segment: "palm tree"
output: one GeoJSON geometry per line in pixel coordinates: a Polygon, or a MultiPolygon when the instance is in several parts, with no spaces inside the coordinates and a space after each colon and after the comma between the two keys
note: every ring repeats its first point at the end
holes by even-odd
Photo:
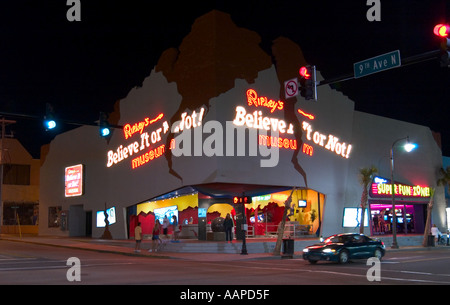
{"type": "MultiPolygon", "coordinates": [[[[430,234],[431,222],[431,215],[434,203],[434,197],[435,189],[431,188],[430,200],[427,206],[427,216],[424,234],[423,243],[422,245],[425,247],[428,245],[428,235],[430,234]]],[[[444,168],[440,168],[439,172],[441,177],[437,180],[437,184],[442,186],[443,184],[444,188],[449,185],[450,187],[450,166],[448,166],[444,171],[444,168]]]]}
{"type": "Polygon", "coordinates": [[[369,188],[371,181],[372,183],[373,175],[375,174],[379,171],[378,170],[375,166],[372,165],[371,167],[367,168],[361,168],[358,175],[360,184],[363,186],[363,190],[361,198],[361,212],[360,231],[361,235],[364,231],[365,211],[367,204],[368,200],[369,188]]]}

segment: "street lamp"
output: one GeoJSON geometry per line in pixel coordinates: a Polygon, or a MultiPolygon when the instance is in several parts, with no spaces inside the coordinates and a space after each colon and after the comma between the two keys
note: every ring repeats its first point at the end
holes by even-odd
{"type": "Polygon", "coordinates": [[[395,193],[394,170],[394,148],[396,143],[402,140],[406,139],[407,143],[403,146],[406,152],[410,152],[418,146],[414,143],[410,143],[409,139],[409,135],[408,137],[398,139],[392,144],[390,152],[391,166],[391,183],[392,205],[393,216],[392,221],[392,230],[393,240],[391,248],[395,249],[399,248],[397,241],[397,235],[396,233],[397,229],[396,227],[397,225],[395,209],[395,193]]]}

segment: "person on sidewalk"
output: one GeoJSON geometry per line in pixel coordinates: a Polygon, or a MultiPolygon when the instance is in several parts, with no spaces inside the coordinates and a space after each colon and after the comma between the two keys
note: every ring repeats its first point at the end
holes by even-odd
{"type": "Polygon", "coordinates": [[[170,222],[167,216],[168,215],[165,215],[163,221],[162,228],[163,226],[163,233],[166,239],[168,238],[168,228],[170,224],[170,222]]]}
{"type": "Polygon", "coordinates": [[[135,252],[138,253],[140,252],[140,247],[142,239],[142,231],[141,224],[142,223],[138,222],[136,227],[135,228],[135,239],[136,243],[135,248],[135,252]]]}
{"type": "Polygon", "coordinates": [[[161,241],[159,237],[161,228],[161,225],[158,219],[156,219],[155,222],[152,233],[152,249],[149,249],[149,252],[157,252],[157,249],[161,241]]]}
{"type": "Polygon", "coordinates": [[[435,244],[439,244],[439,240],[440,240],[442,234],[439,230],[435,224],[434,223],[431,229],[431,234],[434,236],[435,240],[435,244]]]}
{"type": "Polygon", "coordinates": [[[227,243],[228,241],[231,243],[233,239],[232,232],[232,230],[234,226],[233,221],[231,218],[229,213],[228,212],[224,221],[223,225],[225,229],[226,239],[227,243]]]}
{"type": "Polygon", "coordinates": [[[172,223],[173,231],[172,242],[179,242],[178,238],[180,231],[180,229],[178,223],[177,218],[174,214],[172,217],[172,223]]]}

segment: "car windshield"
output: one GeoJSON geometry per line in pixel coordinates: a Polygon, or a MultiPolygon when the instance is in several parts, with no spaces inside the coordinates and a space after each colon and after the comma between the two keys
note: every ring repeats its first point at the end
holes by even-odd
{"type": "Polygon", "coordinates": [[[354,235],[334,235],[327,238],[322,242],[326,244],[335,243],[340,243],[357,242],[361,242],[370,241],[372,240],[364,236],[354,235]]]}
{"type": "Polygon", "coordinates": [[[344,241],[342,237],[343,236],[331,236],[327,238],[323,241],[325,244],[336,243],[343,243],[344,241]]]}

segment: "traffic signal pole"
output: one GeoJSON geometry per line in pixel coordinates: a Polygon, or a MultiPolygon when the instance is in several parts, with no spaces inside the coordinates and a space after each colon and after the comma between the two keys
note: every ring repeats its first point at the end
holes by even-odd
{"type": "MultiPolygon", "coordinates": [[[[438,58],[442,51],[440,49],[422,53],[408,57],[404,59],[401,59],[401,64],[400,68],[403,67],[410,65],[415,64],[426,61],[433,60],[438,58]]],[[[316,81],[316,86],[318,86],[336,83],[345,81],[353,79],[355,79],[354,73],[348,73],[329,79],[320,81],[316,81]]]]}

